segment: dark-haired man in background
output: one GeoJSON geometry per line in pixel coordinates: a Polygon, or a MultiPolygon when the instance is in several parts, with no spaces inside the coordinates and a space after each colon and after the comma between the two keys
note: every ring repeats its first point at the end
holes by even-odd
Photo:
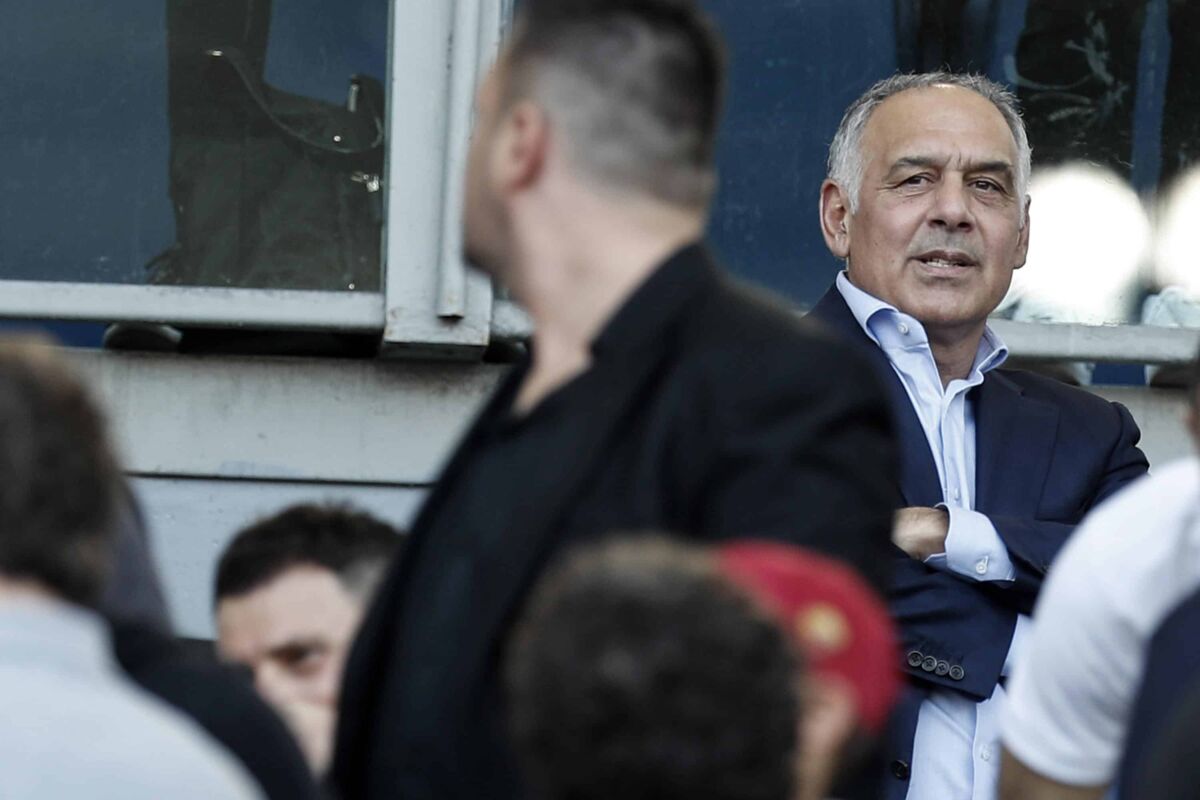
{"type": "Polygon", "coordinates": [[[616,530],[666,530],[705,540],[742,536],[791,540],[842,558],[882,584],[895,491],[889,477],[896,463],[887,412],[877,380],[861,357],[721,274],[701,243],[714,179],[713,156],[723,70],[719,42],[693,1],[677,0],[525,0],[500,60],[481,86],[465,184],[465,244],[470,261],[506,285],[536,323],[530,356],[503,382],[460,446],[415,523],[405,556],[386,578],[348,662],[332,776],[345,798],[505,798],[522,796],[505,739],[498,667],[510,623],[547,559],[563,546],[616,530]]]}
{"type": "Polygon", "coordinates": [[[928,73],[896,76],[875,84],[848,108],[830,147],[828,178],[821,187],[820,218],[828,248],[848,266],[811,314],[857,344],[874,360],[891,396],[901,444],[900,490],[904,505],[895,518],[891,607],[901,626],[906,669],[919,693],[898,714],[890,747],[891,775],[887,797],[914,800],[983,800],[993,797],[1000,759],[998,714],[1005,700],[1004,686],[1047,568],[1085,513],[1148,470],[1137,444],[1140,434],[1127,409],[1092,394],[1028,372],[1000,370],[1008,350],[986,323],[1024,261],[1028,245],[1030,149],[1015,98],[1000,85],[979,76],[928,73]]]}
{"type": "Polygon", "coordinates": [[[218,651],[224,660],[250,669],[257,689],[288,723],[317,775],[327,770],[336,718],[336,709],[345,658],[367,604],[401,538],[394,528],[369,514],[340,506],[294,505],[237,533],[220,558],[214,590],[218,651]]]}

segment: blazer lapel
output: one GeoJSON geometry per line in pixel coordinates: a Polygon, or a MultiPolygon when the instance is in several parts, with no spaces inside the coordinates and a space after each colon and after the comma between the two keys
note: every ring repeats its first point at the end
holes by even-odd
{"type": "Polygon", "coordinates": [[[975,418],[976,426],[976,509],[993,514],[1011,514],[1031,517],[1035,515],[1053,451],[1058,426],[1059,410],[1053,405],[1024,396],[1022,389],[1000,371],[992,371],[978,388],[975,418]]]}
{"type": "Polygon", "coordinates": [[[901,469],[899,484],[905,504],[909,506],[933,506],[944,501],[944,495],[936,466],[924,430],[901,380],[885,354],[865,333],[836,287],[828,290],[808,315],[818,320],[846,340],[857,345],[874,364],[887,392],[900,447],[901,469]]]}

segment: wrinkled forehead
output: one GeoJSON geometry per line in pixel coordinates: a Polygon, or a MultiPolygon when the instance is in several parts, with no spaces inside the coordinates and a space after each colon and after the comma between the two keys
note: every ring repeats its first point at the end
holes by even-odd
{"type": "Polygon", "coordinates": [[[868,169],[887,169],[902,159],[918,158],[957,167],[975,164],[1007,163],[1012,171],[1016,170],[1019,156],[1016,141],[1002,113],[990,100],[969,89],[957,86],[939,85],[900,92],[882,102],[868,120],[861,144],[863,157],[868,169]]]}

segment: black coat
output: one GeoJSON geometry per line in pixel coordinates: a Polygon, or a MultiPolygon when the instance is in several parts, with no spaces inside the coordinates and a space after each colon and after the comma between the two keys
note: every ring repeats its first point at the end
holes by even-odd
{"type": "Polygon", "coordinates": [[[140,686],[194,721],[235,758],[258,783],[266,800],[316,800],[323,797],[297,744],[287,727],[259,696],[250,683],[211,659],[188,653],[177,640],[149,627],[131,623],[112,623],[114,652],[122,668],[140,686]]]}
{"type": "Polygon", "coordinates": [[[420,771],[432,798],[521,796],[505,741],[499,670],[505,635],[546,562],[568,546],[616,531],[671,531],[703,542],[739,536],[784,539],[843,558],[883,586],[896,493],[897,458],[883,388],[865,359],[812,324],[719,273],[700,246],[685,249],[661,266],[616,314],[593,344],[593,390],[579,396],[565,426],[544,442],[543,468],[526,475],[526,501],[508,515],[510,529],[497,533],[506,547],[472,586],[470,633],[459,641],[453,662],[442,665],[457,690],[436,715],[439,740],[417,754],[405,751],[404,719],[377,719],[390,691],[405,691],[386,680],[405,656],[405,643],[397,640],[399,605],[423,601],[406,593],[419,574],[444,567],[428,558],[430,533],[489,424],[508,412],[527,365],[519,365],[499,389],[457,451],[415,522],[407,549],[391,569],[365,621],[346,670],[332,779],[345,800],[398,796],[391,788],[369,789],[371,772],[390,760],[420,771]]]}

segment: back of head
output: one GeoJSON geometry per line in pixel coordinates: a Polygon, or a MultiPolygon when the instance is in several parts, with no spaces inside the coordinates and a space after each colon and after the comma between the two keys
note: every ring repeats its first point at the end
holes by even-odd
{"type": "Polygon", "coordinates": [[[797,664],[784,634],[750,599],[720,578],[708,554],[660,539],[614,542],[578,552],[540,583],[509,648],[506,669],[514,741],[534,790],[550,800],[672,800],[784,800],[792,795],[797,738],[797,664]]]}
{"type": "Polygon", "coordinates": [[[121,475],[108,441],[104,419],[79,380],[49,343],[38,339],[0,339],[0,492],[0,576],[31,582],[69,601],[92,606],[99,596],[111,566],[113,527],[121,475]]]}
{"type": "Polygon", "coordinates": [[[368,513],[340,505],[299,504],[256,522],[238,533],[226,548],[219,561],[215,584],[215,600],[246,594],[266,584],[290,568],[304,565],[325,568],[336,574],[346,590],[363,600],[373,590],[389,560],[400,543],[400,535],[396,529],[368,513]]]}
{"type": "Polygon", "coordinates": [[[572,163],[599,182],[689,208],[705,208],[716,182],[713,163],[723,77],[723,50],[715,32],[693,0],[523,0],[505,59],[506,101],[535,98],[564,134],[572,163]]]}

